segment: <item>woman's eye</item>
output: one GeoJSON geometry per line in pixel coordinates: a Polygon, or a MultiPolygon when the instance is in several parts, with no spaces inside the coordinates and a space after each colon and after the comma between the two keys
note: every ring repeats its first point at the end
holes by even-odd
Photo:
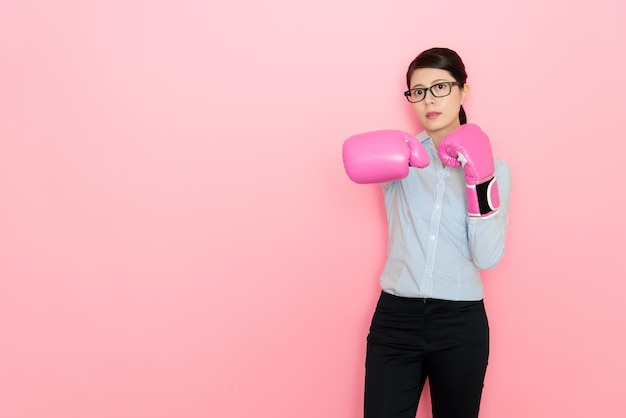
{"type": "Polygon", "coordinates": [[[435,89],[441,91],[445,89],[446,85],[442,83],[435,85],[435,89]]]}
{"type": "Polygon", "coordinates": [[[413,92],[414,95],[417,96],[422,96],[424,93],[424,89],[414,89],[413,92]]]}

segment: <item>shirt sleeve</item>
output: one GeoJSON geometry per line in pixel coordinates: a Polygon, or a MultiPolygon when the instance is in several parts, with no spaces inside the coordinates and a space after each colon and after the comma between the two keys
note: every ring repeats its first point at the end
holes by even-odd
{"type": "Polygon", "coordinates": [[[495,176],[497,181],[500,200],[500,209],[495,215],[485,219],[473,218],[468,218],[468,236],[470,251],[474,262],[479,269],[486,270],[494,268],[504,255],[506,234],[508,223],[508,216],[511,185],[511,175],[509,167],[503,160],[495,159],[495,176]]]}

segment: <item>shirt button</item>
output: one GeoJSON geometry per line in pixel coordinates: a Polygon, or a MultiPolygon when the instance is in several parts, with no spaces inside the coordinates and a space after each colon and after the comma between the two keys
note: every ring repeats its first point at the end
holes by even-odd
{"type": "Polygon", "coordinates": [[[440,209],[440,205],[438,204],[437,203],[435,207],[438,211],[440,209]]]}
{"type": "Polygon", "coordinates": [[[435,240],[436,236],[435,238],[435,235],[431,235],[430,238],[431,240],[435,240]]]}

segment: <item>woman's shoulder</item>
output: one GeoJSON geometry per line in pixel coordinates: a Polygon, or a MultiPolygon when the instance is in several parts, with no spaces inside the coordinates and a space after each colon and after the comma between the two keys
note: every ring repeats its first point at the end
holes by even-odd
{"type": "Polygon", "coordinates": [[[506,179],[510,179],[511,175],[511,171],[509,166],[507,162],[501,158],[497,157],[494,157],[495,176],[499,179],[499,181],[506,179]]]}
{"type": "Polygon", "coordinates": [[[494,156],[493,158],[496,169],[500,166],[505,168],[509,170],[509,166],[507,162],[503,159],[499,157],[494,156]]]}

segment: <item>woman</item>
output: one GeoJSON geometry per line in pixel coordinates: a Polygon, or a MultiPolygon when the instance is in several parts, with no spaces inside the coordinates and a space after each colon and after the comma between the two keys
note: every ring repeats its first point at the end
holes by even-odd
{"type": "Polygon", "coordinates": [[[510,172],[505,162],[492,156],[489,140],[477,125],[467,124],[463,104],[470,93],[464,64],[456,52],[446,48],[433,48],[420,53],[408,67],[406,96],[424,130],[414,137],[402,131],[379,131],[356,135],[345,140],[343,152],[345,168],[351,179],[359,183],[382,183],[388,224],[388,257],[380,278],[382,290],[367,339],[365,391],[365,418],[414,418],[422,389],[428,376],[434,418],[469,418],[478,416],[489,351],[489,329],[483,302],[483,287],[479,270],[494,268],[503,256],[507,224],[510,189],[510,172]]]}

